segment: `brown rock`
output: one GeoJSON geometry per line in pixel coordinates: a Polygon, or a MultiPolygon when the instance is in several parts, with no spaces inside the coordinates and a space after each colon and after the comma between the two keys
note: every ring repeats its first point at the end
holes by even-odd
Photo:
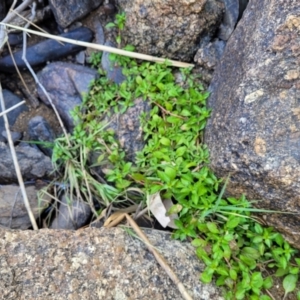
{"type": "Polygon", "coordinates": [[[295,212],[297,215],[279,214],[266,214],[266,220],[269,225],[273,225],[285,235],[296,247],[300,248],[300,205],[300,154],[299,150],[300,140],[300,130],[299,107],[300,100],[299,87],[300,35],[300,2],[289,0],[251,0],[240,22],[228,42],[223,57],[214,74],[210,89],[209,106],[214,110],[206,128],[205,141],[209,145],[211,156],[211,167],[219,177],[225,177],[231,174],[231,182],[228,187],[228,194],[238,197],[243,193],[251,200],[261,200],[256,205],[265,209],[278,210],[282,212],[295,212]]]}
{"type": "MultiPolygon", "coordinates": [[[[128,234],[121,228],[105,229],[88,228],[80,231],[47,230],[31,231],[8,231],[0,230],[0,258],[1,270],[0,291],[1,299],[63,299],[101,299],[105,300],[118,299],[134,299],[181,300],[182,298],[177,288],[156,261],[154,257],[147,249],[144,243],[128,234]]],[[[145,231],[152,244],[161,251],[171,267],[185,286],[193,299],[214,300],[222,300],[220,293],[213,285],[202,284],[199,280],[199,275],[205,266],[197,259],[194,248],[189,244],[171,240],[168,233],[150,230],[145,231]]]]}
{"type": "Polygon", "coordinates": [[[124,37],[127,43],[135,46],[138,52],[152,55],[186,61],[191,61],[196,50],[199,39],[205,35],[209,36],[213,35],[221,22],[224,5],[220,1],[214,0],[162,0],[136,0],[134,1],[116,0],[121,9],[126,15],[126,25],[121,37],[124,37]]]}

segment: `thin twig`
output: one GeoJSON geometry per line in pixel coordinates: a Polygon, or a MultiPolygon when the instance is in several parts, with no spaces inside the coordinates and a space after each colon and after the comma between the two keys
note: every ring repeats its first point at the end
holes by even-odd
{"type": "Polygon", "coordinates": [[[7,41],[7,45],[12,59],[14,65],[17,72],[24,87],[25,88],[21,88],[21,90],[25,96],[30,102],[33,107],[36,108],[39,106],[39,101],[33,96],[28,87],[17,65],[14,58],[12,50],[10,46],[9,41],[7,41]]]}
{"type": "Polygon", "coordinates": [[[266,291],[268,294],[272,299],[272,300],[276,300],[268,289],[266,289],[266,291]]]}
{"type": "Polygon", "coordinates": [[[26,103],[24,102],[26,101],[22,101],[13,106],[9,108],[4,111],[3,110],[0,114],[0,117],[4,115],[18,107],[26,103]]]}
{"type": "Polygon", "coordinates": [[[181,294],[185,300],[192,300],[191,296],[189,295],[184,286],[177,276],[171,268],[165,259],[155,248],[151,243],[147,237],[133,219],[126,213],[118,213],[117,211],[116,215],[116,219],[107,226],[105,227],[112,227],[112,224],[116,225],[117,224],[121,222],[124,218],[125,217],[139,237],[144,241],[149,250],[155,257],[158,262],[178,288],[181,294]]]}
{"type": "MultiPolygon", "coordinates": [[[[16,152],[14,146],[9,127],[8,119],[6,114],[4,114],[3,117],[6,130],[7,137],[12,157],[15,169],[19,184],[22,194],[25,206],[27,210],[32,226],[34,230],[38,230],[37,224],[31,209],[29,201],[27,196],[24,182],[22,176],[17,158],[16,152]]],[[[5,110],[5,105],[3,97],[1,82],[0,83],[0,99],[2,111],[3,113],[5,110]]]]}
{"type": "Polygon", "coordinates": [[[153,254],[158,262],[161,266],[166,272],[172,280],[175,283],[184,299],[188,300],[192,300],[191,296],[189,295],[184,286],[177,276],[168,264],[164,257],[158,252],[150,242],[146,235],[143,232],[132,218],[127,214],[125,214],[127,220],[135,231],[139,236],[146,244],[148,248],[153,254]]]}
{"type": "Polygon", "coordinates": [[[9,12],[13,10],[14,10],[14,9],[16,5],[18,0],[14,0],[9,10],[9,12]]]}
{"type": "MultiPolygon", "coordinates": [[[[26,56],[27,37],[26,32],[28,26],[29,28],[30,23],[28,22],[25,26],[25,28],[22,28],[23,32],[23,49],[22,58],[31,74],[35,80],[35,81],[39,86],[41,88],[55,113],[56,116],[62,129],[67,141],[69,147],[70,146],[71,146],[68,136],[67,131],[57,110],[55,105],[54,105],[50,96],[44,87],[40,82],[38,78],[28,62],[26,56]]],[[[34,19],[35,10],[35,6],[36,8],[35,1],[32,6],[32,15],[30,19],[34,19]]]]}
{"type": "MultiPolygon", "coordinates": [[[[34,27],[42,32],[44,32],[46,35],[47,33],[48,32],[36,24],[26,18],[16,11],[14,9],[13,13],[14,13],[21,19],[22,19],[27,22],[31,24],[30,25],[34,27]]],[[[58,42],[62,45],[64,45],[64,43],[60,42],[58,42]]]]}
{"type": "Polygon", "coordinates": [[[159,104],[157,102],[153,101],[152,102],[156,105],[166,114],[168,114],[181,119],[184,119],[184,117],[174,114],[167,110],[159,104]]]}
{"type": "Polygon", "coordinates": [[[168,60],[164,58],[160,58],[148,55],[135,52],[132,52],[111,47],[92,43],[75,40],[67,38],[61,36],[57,36],[40,32],[33,30],[17,26],[3,22],[0,22],[0,25],[4,25],[8,27],[23,31],[44,37],[53,39],[55,40],[73,44],[102,51],[113,53],[125,56],[152,62],[163,63],[167,60],[172,66],[177,67],[181,67],[185,68],[194,67],[194,65],[188,63],[171,60],[168,60]]]}
{"type": "Polygon", "coordinates": [[[26,0],[21,4],[14,10],[12,10],[16,1],[13,4],[10,10],[10,11],[7,15],[2,21],[3,23],[7,23],[14,19],[16,16],[15,12],[19,13],[26,9],[34,0],[26,0]]]}

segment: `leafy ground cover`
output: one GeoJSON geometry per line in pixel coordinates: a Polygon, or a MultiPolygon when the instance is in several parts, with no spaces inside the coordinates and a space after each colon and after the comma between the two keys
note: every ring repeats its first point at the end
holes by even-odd
{"type": "MultiPolygon", "coordinates": [[[[210,113],[206,106],[206,100],[209,95],[203,88],[189,69],[182,69],[178,74],[167,64],[154,64],[111,55],[111,60],[122,67],[127,80],[118,85],[108,80],[99,69],[100,78],[92,83],[90,93],[84,96],[83,104],[73,111],[73,117],[76,125],[72,133],[67,137],[61,137],[56,140],[53,155],[53,161],[62,173],[60,180],[68,189],[70,201],[74,194],[79,198],[90,203],[96,216],[100,213],[94,203],[98,201],[104,207],[112,203],[143,203],[147,206],[147,200],[152,195],[159,194],[162,199],[171,199],[175,203],[168,214],[177,213],[180,218],[174,222],[178,226],[172,235],[181,240],[189,239],[195,248],[196,255],[207,265],[200,278],[206,284],[214,279],[217,285],[224,287],[225,299],[276,299],[270,292],[275,277],[282,277],[282,283],[285,293],[283,300],[291,292],[300,300],[300,293],[296,288],[300,266],[300,261],[295,250],[272,227],[264,227],[251,213],[263,211],[251,207],[251,203],[242,195],[240,199],[223,197],[227,182],[219,180],[209,168],[209,152],[202,140],[203,130],[210,113]],[[133,105],[133,101],[140,97],[151,103],[151,113],[140,116],[146,145],[137,155],[134,163],[126,161],[126,155],[116,139],[113,131],[107,129],[106,116],[113,113],[121,114],[133,105]],[[108,169],[100,180],[93,175],[91,171],[96,166],[108,169]],[[91,162],[90,156],[97,153],[96,161],[91,162]]],[[[96,53],[92,58],[93,67],[99,68],[100,55],[96,53]]],[[[122,29],[124,17],[117,17],[115,24],[109,24],[122,29]]],[[[121,38],[120,32],[117,41],[120,46],[121,38]]]]}

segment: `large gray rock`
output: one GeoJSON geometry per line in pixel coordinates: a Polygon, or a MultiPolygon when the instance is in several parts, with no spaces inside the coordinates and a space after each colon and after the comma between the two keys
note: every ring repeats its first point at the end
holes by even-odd
{"type": "MultiPolygon", "coordinates": [[[[22,176],[25,181],[46,177],[52,179],[54,170],[50,158],[46,156],[35,147],[32,147],[24,143],[22,143],[15,148],[18,162],[22,176]]],[[[0,184],[7,183],[17,182],[17,177],[10,149],[8,146],[1,142],[0,143],[0,184]]]]}
{"type": "Polygon", "coordinates": [[[93,10],[103,3],[103,0],[67,0],[69,1],[63,0],[49,0],[49,3],[54,15],[57,22],[60,26],[64,28],[68,26],[77,20],[81,19],[93,10]]]}
{"type": "Polygon", "coordinates": [[[300,51],[300,2],[291,0],[252,0],[245,11],[243,17],[228,42],[223,57],[214,74],[210,89],[209,105],[213,110],[205,132],[205,141],[209,147],[211,155],[211,166],[218,176],[224,178],[230,174],[231,181],[227,188],[228,194],[239,197],[243,192],[249,200],[261,200],[254,205],[267,209],[278,210],[282,212],[295,212],[297,215],[279,214],[267,214],[265,218],[268,224],[273,225],[285,235],[296,247],[300,248],[300,210],[299,206],[300,184],[300,153],[299,149],[300,141],[300,71],[299,67],[300,51]]]}
{"type": "MultiPolygon", "coordinates": [[[[15,105],[19,104],[22,100],[19,97],[8,90],[4,89],[3,91],[3,95],[5,107],[6,110],[10,108],[15,105]]],[[[21,113],[28,110],[26,104],[24,104],[17,107],[6,114],[7,116],[8,122],[10,126],[13,126],[21,113]]],[[[0,130],[1,134],[5,130],[4,119],[1,115],[0,118],[0,130]]],[[[5,141],[1,138],[0,136],[0,141],[5,141]]],[[[0,111],[2,112],[1,105],[0,107],[0,111]]]]}
{"type": "MultiPolygon", "coordinates": [[[[0,230],[0,263],[1,267],[0,276],[0,294],[3,299],[54,299],[58,300],[73,299],[105,300],[120,299],[128,300],[132,299],[179,300],[183,299],[176,286],[160,266],[142,241],[127,234],[124,230],[119,228],[105,229],[88,228],[83,230],[74,231],[52,230],[26,231],[8,231],[0,230]]],[[[170,239],[170,234],[163,232],[148,230],[145,232],[153,245],[162,252],[167,261],[191,295],[192,299],[213,300],[222,300],[221,293],[213,284],[202,284],[199,279],[200,272],[204,269],[204,266],[195,255],[195,251],[191,245],[170,239]]]]}
{"type": "MultiPolygon", "coordinates": [[[[24,201],[19,187],[14,185],[1,185],[0,192],[0,225],[8,228],[17,229],[27,229],[31,226],[31,222],[29,218],[27,210],[24,204],[24,201]]],[[[26,193],[30,204],[31,210],[36,219],[38,218],[43,210],[50,202],[51,198],[46,195],[42,195],[44,196],[39,198],[37,195],[38,191],[35,186],[26,186],[26,193]]]]}
{"type": "Polygon", "coordinates": [[[55,134],[54,132],[47,121],[41,116],[34,116],[28,123],[28,132],[30,139],[30,140],[35,141],[42,142],[39,144],[37,144],[37,147],[46,155],[50,157],[52,156],[52,150],[54,143],[55,138],[55,134]],[[50,144],[42,144],[45,143],[45,142],[50,144]]]}
{"type": "Polygon", "coordinates": [[[147,0],[143,1],[137,0],[133,1],[121,0],[116,0],[122,11],[125,11],[126,17],[126,24],[122,36],[126,41],[126,43],[134,45],[138,52],[152,55],[186,61],[191,61],[201,37],[214,35],[222,19],[223,9],[224,5],[220,1],[214,0],[147,0]]]}
{"type": "MultiPolygon", "coordinates": [[[[46,66],[42,71],[38,73],[38,77],[41,83],[47,91],[65,124],[70,131],[74,127],[73,120],[71,115],[71,111],[82,102],[82,93],[88,93],[90,83],[97,78],[97,71],[90,68],[69,63],[58,62],[56,63],[52,63],[46,66]]],[[[40,87],[37,88],[39,96],[45,104],[50,105],[50,103],[40,87]]]]}
{"type": "Polygon", "coordinates": [[[75,198],[73,199],[68,199],[66,195],[63,195],[59,205],[58,211],[56,216],[52,222],[49,228],[54,229],[62,229],[75,230],[87,224],[91,217],[92,213],[90,205],[86,202],[75,198]]]}

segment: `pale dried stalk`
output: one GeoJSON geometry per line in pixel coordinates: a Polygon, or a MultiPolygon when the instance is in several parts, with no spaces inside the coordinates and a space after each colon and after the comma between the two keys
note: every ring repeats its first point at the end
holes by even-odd
{"type": "Polygon", "coordinates": [[[4,115],[18,107],[26,103],[24,102],[26,101],[22,101],[9,108],[4,111],[3,111],[0,113],[0,117],[4,115]]]}
{"type": "MultiPolygon", "coordinates": [[[[68,145],[71,146],[68,136],[67,130],[66,129],[58,112],[50,96],[47,91],[44,87],[40,82],[34,71],[28,62],[26,56],[27,38],[26,31],[28,26],[29,28],[31,20],[28,20],[28,22],[25,26],[25,28],[22,28],[23,32],[23,48],[22,59],[25,63],[28,69],[36,82],[42,90],[50,104],[57,118],[65,136],[67,141],[68,145]]],[[[32,6],[32,15],[30,19],[34,19],[36,5],[35,1],[32,6]]]]}
{"type": "Polygon", "coordinates": [[[185,300],[192,300],[191,296],[189,295],[184,286],[177,276],[168,264],[164,257],[160,254],[150,242],[146,235],[143,232],[133,219],[126,213],[120,214],[116,213],[116,219],[106,227],[114,227],[110,224],[113,224],[115,226],[117,222],[120,223],[124,218],[125,217],[139,237],[144,241],[149,250],[155,257],[158,262],[178,288],[181,294],[185,300]]]}
{"type": "Polygon", "coordinates": [[[12,59],[14,65],[18,75],[24,87],[24,89],[22,88],[20,88],[23,93],[25,96],[30,102],[33,107],[36,108],[39,106],[39,102],[31,93],[20,71],[15,61],[11,47],[8,41],[7,42],[8,49],[12,59]]]}
{"type": "Polygon", "coordinates": [[[34,0],[26,0],[21,4],[14,10],[13,9],[17,1],[15,1],[10,9],[10,13],[2,20],[3,23],[7,23],[9,22],[16,17],[15,12],[19,13],[26,9],[34,0]]]}
{"type": "MultiPolygon", "coordinates": [[[[4,25],[8,27],[23,31],[44,37],[53,39],[59,41],[65,42],[81,46],[111,53],[113,53],[125,56],[157,63],[163,63],[167,60],[165,58],[160,58],[144,54],[123,50],[107,46],[91,43],[80,41],[75,40],[59,36],[57,36],[29,29],[27,29],[17,26],[1,22],[0,21],[0,25],[4,25]]],[[[177,67],[189,68],[195,66],[192,64],[172,60],[168,60],[171,65],[177,67]]]]}
{"type": "MultiPolygon", "coordinates": [[[[6,130],[7,137],[12,157],[17,177],[24,202],[26,208],[33,228],[34,230],[38,230],[38,227],[35,219],[31,209],[29,201],[27,196],[24,182],[22,176],[17,158],[16,152],[14,146],[9,127],[8,119],[6,114],[4,114],[3,117],[6,130]]],[[[5,112],[5,105],[3,97],[1,82],[0,83],[0,100],[1,104],[2,112],[5,112]]]]}

